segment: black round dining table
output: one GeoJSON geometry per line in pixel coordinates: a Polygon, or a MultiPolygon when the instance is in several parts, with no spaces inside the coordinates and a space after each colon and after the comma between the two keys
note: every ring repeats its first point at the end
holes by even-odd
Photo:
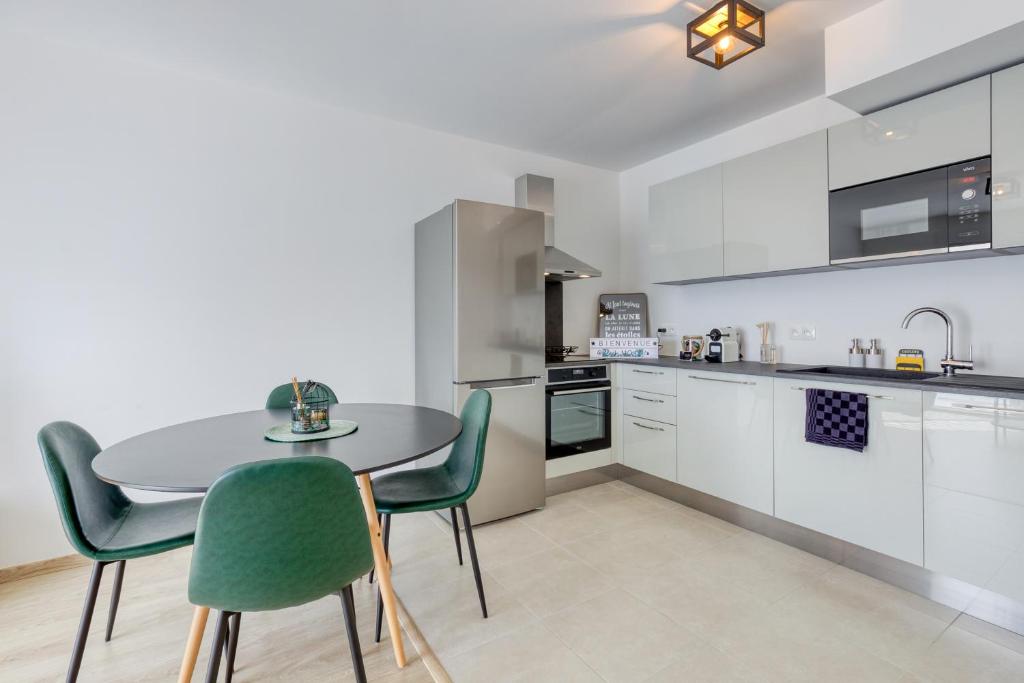
{"type": "MultiPolygon", "coordinates": [[[[371,473],[420,459],[451,444],[463,431],[459,418],[439,410],[411,405],[358,403],[332,405],[331,418],[356,421],[359,427],[350,434],[334,438],[300,442],[273,442],[263,437],[268,428],[290,421],[290,410],[257,410],[202,419],[160,429],[129,438],[101,451],[91,464],[99,479],[127,488],[169,492],[205,492],[226,469],[246,463],[270,459],[316,455],[338,459],[347,465],[356,476],[365,509],[379,587],[397,665],[404,668],[406,662],[390,572],[390,563],[384,548],[372,492],[371,473]]],[[[210,608],[196,604],[178,679],[180,683],[191,680],[210,608]]]]}
{"type": "Polygon", "coordinates": [[[249,462],[293,456],[324,455],[342,461],[357,475],[383,470],[424,457],[452,443],[461,433],[462,425],[458,418],[444,411],[411,405],[356,403],[334,405],[331,409],[331,418],[357,421],[358,429],[349,435],[323,440],[299,442],[274,442],[264,438],[265,429],[290,421],[290,410],[256,410],[202,419],[159,429],[130,438],[104,449],[92,462],[93,470],[100,479],[127,488],[171,492],[204,492],[227,468],[249,462]]]}

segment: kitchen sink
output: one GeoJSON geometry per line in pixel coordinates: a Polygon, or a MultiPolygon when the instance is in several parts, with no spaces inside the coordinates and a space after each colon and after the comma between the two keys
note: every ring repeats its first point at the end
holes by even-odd
{"type": "Polygon", "coordinates": [[[939,376],[927,383],[937,387],[945,386],[963,388],[971,388],[1008,391],[1024,391],[1024,378],[1003,376],[975,375],[967,373],[951,377],[939,376]]]}
{"type": "Polygon", "coordinates": [[[886,369],[862,368],[839,366],[819,366],[799,369],[782,369],[775,371],[779,374],[808,374],[839,378],[876,379],[891,381],[901,381],[916,382],[941,377],[941,373],[886,369]]]}

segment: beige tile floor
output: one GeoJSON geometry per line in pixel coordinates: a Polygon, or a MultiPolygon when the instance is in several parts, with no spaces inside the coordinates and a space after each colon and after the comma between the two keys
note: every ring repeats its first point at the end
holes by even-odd
{"type": "MultiPolygon", "coordinates": [[[[491,617],[481,619],[471,569],[457,564],[450,526],[434,513],[395,517],[392,534],[395,583],[404,605],[454,681],[817,681],[933,681],[1024,681],[1024,639],[878,581],[616,481],[553,497],[544,510],[476,529],[491,617]]],[[[101,642],[110,580],[103,584],[80,681],[173,681],[191,614],[184,598],[189,550],[130,562],[113,642],[101,642]]],[[[82,567],[0,584],[0,681],[55,681],[63,677],[89,570],[82,567]]],[[[244,616],[236,681],[285,681],[352,680],[339,601],[330,597],[302,608],[244,616]]],[[[372,643],[374,589],[362,580],[356,586],[359,627],[370,680],[398,683],[431,681],[430,673],[407,639],[410,667],[395,670],[388,639],[372,643]]],[[[194,680],[202,680],[209,638],[194,680]]]]}
{"type": "MultiPolygon", "coordinates": [[[[79,679],[83,683],[91,681],[175,681],[191,619],[191,608],[185,599],[190,549],[185,549],[155,557],[128,561],[113,640],[103,643],[112,571],[104,578],[79,679]]],[[[90,569],[85,566],[0,584],[0,682],[60,681],[64,678],[90,569]]],[[[234,681],[354,681],[340,600],[332,596],[305,606],[273,612],[243,614],[234,681]]],[[[407,637],[406,651],[411,663],[403,670],[396,669],[389,640],[377,645],[373,641],[375,591],[364,579],[354,584],[358,627],[369,680],[390,683],[424,683],[434,680],[407,637]]],[[[193,680],[204,680],[214,622],[212,618],[193,680]]]]}
{"type": "Polygon", "coordinates": [[[481,619],[470,566],[458,567],[450,527],[434,513],[395,517],[392,536],[396,588],[406,607],[454,681],[831,681],[971,681],[1024,681],[1024,639],[855,572],[616,481],[553,497],[544,510],[476,529],[491,617],[481,619]]]}

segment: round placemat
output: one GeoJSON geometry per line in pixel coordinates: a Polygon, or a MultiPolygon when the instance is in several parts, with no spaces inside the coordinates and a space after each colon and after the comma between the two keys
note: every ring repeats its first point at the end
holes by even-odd
{"type": "Polygon", "coordinates": [[[350,434],[358,428],[358,423],[350,420],[331,420],[329,429],[318,432],[305,434],[297,434],[292,432],[290,422],[273,426],[265,431],[264,436],[268,440],[280,442],[297,442],[322,440],[340,437],[350,434]]]}

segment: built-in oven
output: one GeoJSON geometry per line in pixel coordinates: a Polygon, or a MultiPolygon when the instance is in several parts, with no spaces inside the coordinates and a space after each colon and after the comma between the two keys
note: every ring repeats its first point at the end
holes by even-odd
{"type": "Polygon", "coordinates": [[[924,256],[991,248],[991,160],[986,157],[974,160],[832,191],[829,197],[830,262],[837,265],[913,256],[924,256]]]}
{"type": "Polygon", "coordinates": [[[548,369],[546,388],[546,458],[552,459],[610,448],[612,435],[611,386],[607,365],[573,365],[548,369]]]}

